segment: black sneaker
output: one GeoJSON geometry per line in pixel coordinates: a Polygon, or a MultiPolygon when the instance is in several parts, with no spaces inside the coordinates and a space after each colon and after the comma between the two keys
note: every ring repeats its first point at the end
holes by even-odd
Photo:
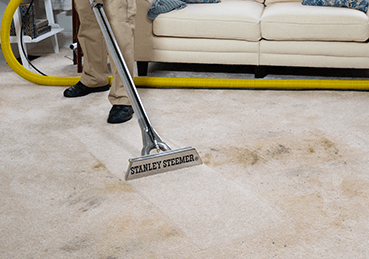
{"type": "Polygon", "coordinates": [[[124,105],[113,105],[109,113],[109,116],[107,122],[110,123],[114,124],[121,123],[125,122],[129,120],[133,117],[133,113],[134,113],[132,106],[124,105]]]}
{"type": "Polygon", "coordinates": [[[110,85],[108,84],[104,86],[98,87],[88,87],[83,84],[84,83],[78,82],[77,84],[68,88],[64,91],[64,96],[67,97],[71,98],[72,97],[79,97],[87,95],[94,92],[99,92],[106,91],[110,89],[110,85]]]}

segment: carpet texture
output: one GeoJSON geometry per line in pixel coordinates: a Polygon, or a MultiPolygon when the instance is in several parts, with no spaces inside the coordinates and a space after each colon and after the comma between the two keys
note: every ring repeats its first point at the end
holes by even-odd
{"type": "MultiPolygon", "coordinates": [[[[369,258],[369,124],[369,93],[350,91],[289,91],[253,90],[138,89],[152,124],[165,142],[175,149],[190,146],[195,147],[202,158],[203,165],[125,182],[124,174],[128,167],[128,158],[139,157],[142,144],[141,135],[136,117],[124,124],[112,125],[105,123],[110,107],[106,92],[73,99],[63,98],[64,87],[39,86],[23,80],[2,63],[1,67],[0,103],[0,258],[248,258],[369,258]]],[[[34,60],[48,74],[60,75],[77,74],[66,49],[58,55],[47,56],[34,60]]],[[[180,76],[184,73],[194,76],[235,76],[227,71],[167,71],[152,67],[149,75],[173,75],[180,76]]],[[[252,77],[238,73],[236,77],[252,77]]]]}

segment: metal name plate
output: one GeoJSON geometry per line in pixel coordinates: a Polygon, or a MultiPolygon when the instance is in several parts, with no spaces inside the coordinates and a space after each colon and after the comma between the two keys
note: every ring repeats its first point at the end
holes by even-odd
{"type": "Polygon", "coordinates": [[[170,171],[192,166],[199,165],[203,163],[195,148],[187,147],[187,148],[165,151],[155,154],[148,155],[136,158],[129,159],[129,166],[125,176],[125,180],[130,180],[170,171]]]}

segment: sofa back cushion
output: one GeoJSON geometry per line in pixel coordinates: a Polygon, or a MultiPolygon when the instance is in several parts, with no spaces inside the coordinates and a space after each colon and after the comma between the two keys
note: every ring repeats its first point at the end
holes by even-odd
{"type": "Polygon", "coordinates": [[[261,29],[262,37],[269,40],[296,41],[303,40],[316,41],[350,41],[365,42],[369,37],[369,20],[367,15],[363,12],[354,9],[320,6],[307,6],[300,3],[280,3],[271,5],[266,7],[261,18],[261,29]]]}
{"type": "Polygon", "coordinates": [[[281,3],[292,2],[297,2],[301,3],[301,0],[265,0],[264,4],[267,6],[277,3],[281,3]]]}
{"type": "Polygon", "coordinates": [[[260,18],[264,8],[263,4],[253,1],[221,1],[223,2],[212,4],[188,4],[186,8],[159,15],[153,22],[153,32],[155,36],[164,37],[202,38],[211,39],[227,39],[236,40],[259,41],[261,37],[260,30],[260,18]]]}

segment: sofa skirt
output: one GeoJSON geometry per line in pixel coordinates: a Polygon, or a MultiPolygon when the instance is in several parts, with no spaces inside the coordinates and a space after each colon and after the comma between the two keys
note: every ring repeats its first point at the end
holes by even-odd
{"type": "Polygon", "coordinates": [[[303,42],[297,41],[272,41],[262,40],[260,43],[260,56],[259,65],[284,66],[318,67],[347,68],[356,68],[365,69],[369,68],[369,43],[345,42],[319,42],[307,41],[303,42]]]}

